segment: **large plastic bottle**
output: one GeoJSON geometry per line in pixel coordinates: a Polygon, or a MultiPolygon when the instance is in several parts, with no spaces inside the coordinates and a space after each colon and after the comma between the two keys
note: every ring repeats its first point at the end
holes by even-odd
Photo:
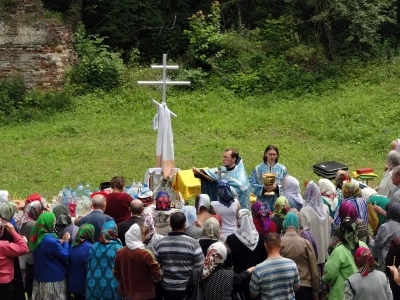
{"type": "Polygon", "coordinates": [[[82,198],[82,197],[85,193],[84,187],[82,183],[81,182],[77,185],[76,192],[75,192],[77,199],[78,197],[78,200],[82,198]]]}
{"type": "Polygon", "coordinates": [[[90,195],[92,191],[91,192],[91,187],[89,183],[86,183],[84,188],[85,194],[87,197],[90,197],[90,195]]]}

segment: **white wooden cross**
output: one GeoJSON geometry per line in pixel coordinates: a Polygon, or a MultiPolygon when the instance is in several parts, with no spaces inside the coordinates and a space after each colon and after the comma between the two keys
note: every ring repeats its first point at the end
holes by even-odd
{"type": "MultiPolygon", "coordinates": [[[[167,65],[167,54],[163,54],[163,65],[152,65],[151,68],[154,69],[162,69],[163,71],[162,77],[160,80],[156,81],[138,81],[137,83],[140,85],[157,85],[162,87],[162,104],[166,106],[166,90],[168,85],[189,85],[192,83],[189,81],[171,81],[167,76],[167,70],[176,70],[180,67],[176,66],[171,66],[167,65]]],[[[156,100],[152,99],[153,103],[158,107],[159,103],[156,100]]],[[[171,116],[176,117],[178,116],[172,112],[171,111],[171,116]]]]}

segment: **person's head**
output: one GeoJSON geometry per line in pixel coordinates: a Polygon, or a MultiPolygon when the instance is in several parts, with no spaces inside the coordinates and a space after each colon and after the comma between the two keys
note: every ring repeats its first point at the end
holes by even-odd
{"type": "Polygon", "coordinates": [[[25,201],[25,207],[30,203],[36,201],[41,201],[42,198],[41,197],[39,194],[31,194],[30,197],[29,195],[25,201]]]}
{"type": "Polygon", "coordinates": [[[95,242],[94,239],[94,234],[95,230],[93,225],[85,223],[80,226],[76,235],[75,238],[74,242],[72,243],[72,247],[78,246],[79,245],[85,241],[89,242],[93,244],[95,242]]]}
{"type": "Polygon", "coordinates": [[[133,216],[141,216],[142,213],[144,209],[143,202],[137,199],[135,199],[130,202],[130,210],[133,216]]]}
{"type": "Polygon", "coordinates": [[[237,225],[239,229],[244,223],[249,223],[253,224],[253,218],[251,212],[247,209],[239,209],[237,213],[237,225]]]}
{"type": "Polygon", "coordinates": [[[391,178],[393,185],[398,186],[400,186],[400,166],[395,166],[397,167],[393,168],[391,178]]]}
{"type": "Polygon", "coordinates": [[[194,206],[186,205],[182,207],[180,211],[185,215],[186,221],[186,228],[192,226],[197,220],[196,208],[194,206]]]}
{"type": "Polygon", "coordinates": [[[208,194],[201,194],[195,197],[195,206],[198,214],[199,213],[205,211],[209,211],[210,209],[210,198],[208,194]]]}
{"type": "Polygon", "coordinates": [[[336,189],[334,185],[331,180],[324,178],[323,178],[318,181],[318,185],[322,196],[330,197],[334,197],[336,194],[336,189]]]}
{"type": "Polygon", "coordinates": [[[373,267],[377,265],[369,249],[364,247],[360,247],[355,250],[354,255],[354,260],[357,268],[363,277],[367,276],[371,272],[373,267]]]}
{"type": "Polygon", "coordinates": [[[179,231],[185,231],[186,219],[185,215],[181,212],[175,212],[171,214],[170,223],[171,230],[176,232],[179,231]]]}
{"type": "Polygon", "coordinates": [[[390,220],[396,221],[400,223],[400,202],[396,201],[391,201],[387,204],[386,209],[386,217],[389,221],[390,220]]]}
{"type": "Polygon", "coordinates": [[[9,192],[6,190],[0,190],[0,202],[4,202],[9,200],[9,192]]]}
{"type": "Polygon", "coordinates": [[[264,152],[264,154],[263,159],[264,163],[273,164],[277,163],[279,158],[279,152],[278,148],[274,145],[271,145],[271,144],[267,146],[264,152]]]}
{"type": "Polygon", "coordinates": [[[231,192],[230,185],[228,181],[224,179],[223,179],[219,181],[217,185],[217,193],[219,202],[228,207],[234,202],[234,199],[231,192]]]}
{"type": "Polygon", "coordinates": [[[307,206],[310,206],[316,208],[321,205],[322,205],[321,193],[320,189],[317,184],[313,181],[309,181],[305,188],[304,197],[305,202],[307,206]]]}
{"type": "Polygon", "coordinates": [[[368,201],[370,197],[375,196],[373,195],[377,195],[377,191],[375,189],[368,187],[366,187],[361,190],[362,194],[362,198],[366,201],[368,201]]]}
{"type": "Polygon", "coordinates": [[[46,210],[44,206],[40,200],[36,200],[31,202],[30,202],[25,206],[23,215],[21,219],[21,224],[25,223],[26,222],[30,219],[34,221],[36,221],[41,213],[46,210]]]}
{"type": "Polygon", "coordinates": [[[400,153],[394,150],[392,150],[387,154],[386,163],[387,167],[390,171],[391,170],[397,166],[400,166],[400,153]]]}
{"type": "Polygon", "coordinates": [[[299,228],[299,220],[297,214],[293,212],[289,212],[286,216],[283,222],[283,228],[285,231],[290,228],[294,229],[297,231],[299,228]]]}
{"type": "Polygon", "coordinates": [[[269,228],[271,221],[272,212],[268,210],[267,206],[262,202],[260,201],[255,201],[251,206],[252,217],[261,219],[262,226],[265,231],[269,228]]]}
{"type": "Polygon", "coordinates": [[[74,223],[75,226],[79,226],[79,223],[82,218],[83,218],[83,216],[79,216],[75,218],[73,223],[74,223]]]}
{"type": "Polygon", "coordinates": [[[210,275],[214,271],[216,267],[223,267],[225,261],[227,257],[227,249],[225,245],[221,242],[217,242],[215,243],[214,243],[208,248],[206,257],[204,261],[202,276],[202,279],[204,279],[210,275]]]}
{"type": "Polygon", "coordinates": [[[219,222],[215,217],[212,217],[208,219],[203,223],[203,229],[202,236],[205,237],[219,238],[221,234],[221,226],[219,222]]]}
{"type": "Polygon", "coordinates": [[[341,220],[343,220],[347,217],[352,218],[350,219],[356,220],[358,219],[358,215],[356,207],[349,201],[343,201],[339,207],[339,209],[338,213],[341,220]]]}
{"type": "Polygon", "coordinates": [[[106,199],[104,195],[98,194],[99,195],[95,195],[91,200],[92,204],[92,208],[95,209],[99,209],[103,211],[104,213],[106,206],[106,199]]]}
{"type": "Polygon", "coordinates": [[[361,191],[361,190],[359,187],[355,182],[351,181],[345,181],[344,183],[343,181],[342,189],[343,199],[355,198],[359,198],[362,196],[361,191]]]}
{"type": "Polygon", "coordinates": [[[117,243],[116,242],[118,241],[118,230],[117,225],[114,220],[107,221],[109,222],[104,223],[101,229],[99,237],[99,242],[103,244],[117,243]]]}
{"type": "Polygon", "coordinates": [[[110,182],[110,186],[113,190],[122,191],[123,191],[125,184],[125,178],[120,176],[116,176],[112,178],[110,182]]]}
{"type": "Polygon", "coordinates": [[[279,252],[279,251],[281,247],[281,238],[279,234],[275,232],[270,232],[265,235],[264,236],[264,243],[266,250],[269,255],[273,252],[279,252]]]}
{"type": "Polygon", "coordinates": [[[345,247],[352,251],[359,247],[358,230],[358,225],[356,221],[356,220],[346,217],[346,218],[342,220],[339,229],[339,237],[341,241],[345,247]]]}
{"type": "Polygon", "coordinates": [[[14,216],[17,211],[17,207],[10,201],[6,201],[4,202],[0,202],[0,219],[7,221],[10,221],[14,216]]]}
{"type": "Polygon", "coordinates": [[[66,206],[62,205],[58,205],[53,208],[53,212],[56,218],[56,225],[61,226],[66,226],[72,224],[72,220],[70,216],[70,212],[68,208],[66,206]]]}
{"type": "Polygon", "coordinates": [[[342,188],[342,184],[345,180],[346,181],[350,180],[349,174],[344,170],[338,170],[335,177],[336,187],[341,189],[342,188]]]}
{"type": "Polygon", "coordinates": [[[223,155],[223,165],[228,168],[231,168],[236,165],[239,155],[238,151],[234,148],[226,148],[223,155]]]}
{"type": "Polygon", "coordinates": [[[38,218],[35,224],[30,233],[30,237],[28,241],[28,244],[30,252],[34,252],[38,246],[41,242],[45,235],[52,232],[55,226],[56,218],[53,212],[43,212],[38,218]]]}
{"type": "Polygon", "coordinates": [[[282,218],[284,218],[289,211],[290,209],[290,205],[286,197],[285,196],[281,196],[276,199],[274,209],[274,216],[278,216],[282,218]]]}

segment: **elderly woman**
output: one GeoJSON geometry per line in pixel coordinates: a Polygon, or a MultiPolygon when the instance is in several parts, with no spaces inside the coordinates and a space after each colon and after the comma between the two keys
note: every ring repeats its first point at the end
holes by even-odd
{"type": "Polygon", "coordinates": [[[349,277],[345,282],[344,300],[353,300],[357,299],[372,300],[378,299],[387,300],[392,300],[393,297],[389,282],[384,272],[372,269],[376,264],[376,263],[368,248],[360,247],[354,252],[354,260],[358,271],[349,277]]]}
{"type": "MultiPolygon", "coordinates": [[[[250,268],[260,263],[266,259],[267,255],[262,238],[257,231],[254,225],[251,213],[246,209],[241,209],[238,213],[237,223],[239,227],[235,233],[228,236],[226,242],[232,251],[233,269],[236,273],[241,273],[250,268]]],[[[236,292],[242,293],[246,299],[250,299],[250,295],[249,286],[250,278],[243,282],[236,288],[236,292]]]]}
{"type": "Polygon", "coordinates": [[[202,225],[197,218],[196,210],[197,209],[193,206],[186,205],[188,206],[184,206],[181,208],[181,212],[185,215],[186,219],[186,224],[185,233],[189,236],[195,239],[199,239],[202,235],[202,231],[203,231],[202,225]]]}
{"type": "Polygon", "coordinates": [[[86,277],[87,273],[86,268],[89,252],[93,245],[94,241],[94,232],[95,230],[93,224],[84,224],[80,226],[70,250],[69,267],[69,292],[74,295],[74,300],[85,300],[86,277]]]}
{"type": "Polygon", "coordinates": [[[274,222],[276,226],[276,232],[282,235],[283,231],[283,227],[282,225],[285,217],[287,213],[288,213],[290,209],[290,205],[288,201],[285,196],[281,196],[276,199],[276,200],[274,208],[273,217],[271,218],[272,222],[274,222]]]}
{"type": "Polygon", "coordinates": [[[299,182],[295,177],[288,175],[283,182],[282,188],[283,192],[283,196],[285,196],[289,202],[291,208],[296,208],[299,212],[303,206],[304,202],[304,200],[300,192],[300,187],[299,182]]]}
{"type": "MultiPolygon", "coordinates": [[[[343,195],[342,192],[343,182],[351,180],[349,175],[347,171],[343,170],[338,170],[335,177],[336,188],[336,192],[339,206],[343,199],[343,195]]],[[[340,225],[340,222],[339,223],[340,225]]]]}
{"type": "Polygon", "coordinates": [[[385,196],[379,195],[377,193],[374,189],[366,187],[366,188],[362,189],[362,197],[367,203],[371,203],[374,207],[374,209],[377,213],[379,222],[378,226],[382,225],[386,220],[386,207],[390,200],[389,198],[385,196]]]}
{"type": "MultiPolygon", "coordinates": [[[[358,218],[364,220],[365,224],[368,224],[368,210],[366,202],[362,197],[361,189],[359,187],[355,182],[351,181],[344,181],[342,188],[343,199],[342,204],[345,202],[349,202],[356,208],[357,212],[358,218]]],[[[337,210],[334,220],[333,227],[336,227],[342,222],[337,210]]]]}
{"type": "Polygon", "coordinates": [[[309,181],[305,189],[304,200],[305,198],[305,206],[301,210],[299,214],[303,226],[309,229],[316,242],[317,246],[318,256],[318,264],[324,264],[328,257],[328,249],[330,237],[330,229],[329,216],[323,204],[321,195],[320,190],[317,184],[312,181],[309,181]]]}
{"type": "Polygon", "coordinates": [[[237,230],[237,212],[239,211],[240,207],[239,201],[232,196],[229,183],[225,179],[220,180],[217,187],[218,201],[211,201],[211,210],[213,215],[217,214],[222,217],[222,234],[225,236],[232,234],[237,230]]]}
{"type": "MultiPolygon", "coordinates": [[[[60,238],[62,237],[64,233],[64,229],[68,227],[68,226],[72,224],[72,220],[70,216],[70,212],[68,208],[66,206],[62,205],[58,205],[53,208],[53,212],[56,218],[56,223],[53,232],[56,235],[60,238]]],[[[76,237],[72,237],[72,235],[70,231],[71,238],[73,239],[76,237]]]]}
{"type": "Polygon", "coordinates": [[[373,256],[378,258],[378,264],[384,266],[386,257],[391,244],[392,240],[400,236],[400,203],[396,201],[392,201],[387,206],[387,222],[380,226],[374,242],[371,243],[372,247],[372,253],[375,255],[373,256]]]}
{"type": "Polygon", "coordinates": [[[259,234],[263,236],[267,233],[270,232],[277,232],[277,228],[274,222],[271,220],[272,212],[268,211],[267,207],[264,203],[260,201],[256,201],[256,202],[252,204],[251,208],[253,220],[253,222],[259,234]]]}
{"type": "Polygon", "coordinates": [[[341,243],[336,246],[326,263],[324,269],[324,274],[322,278],[323,281],[331,285],[331,288],[328,300],[344,299],[344,285],[346,279],[357,271],[356,266],[354,262],[353,255],[357,248],[362,247],[369,248],[366,244],[358,240],[358,227],[356,221],[350,218],[346,218],[340,223],[339,235],[341,243]]]}
{"type": "Polygon", "coordinates": [[[161,281],[161,269],[153,254],[145,249],[143,242],[146,235],[145,228],[143,225],[133,224],[125,234],[126,246],[118,251],[115,258],[115,264],[113,272],[116,278],[119,282],[118,290],[118,294],[126,299],[154,299],[156,296],[156,292],[155,283],[161,281]]]}
{"type": "Polygon", "coordinates": [[[117,251],[122,248],[122,244],[118,238],[117,224],[112,220],[103,224],[100,234],[99,241],[94,244],[90,250],[87,262],[86,293],[86,298],[89,299],[118,300],[122,299],[117,294],[118,283],[113,274],[114,263],[117,251]]]}
{"type": "Polygon", "coordinates": [[[192,277],[188,282],[186,292],[189,296],[191,294],[195,284],[200,280],[199,284],[200,284],[204,300],[212,300],[216,299],[227,300],[231,300],[234,286],[240,284],[244,281],[248,281],[254,268],[255,267],[251,267],[239,274],[238,274],[232,270],[228,270],[224,268],[225,261],[228,253],[226,246],[221,242],[216,242],[209,247],[201,274],[198,274],[198,270],[194,270],[192,277]]]}
{"type": "Polygon", "coordinates": [[[216,218],[213,217],[209,219],[203,224],[203,231],[202,236],[199,240],[199,243],[202,249],[204,256],[208,255],[207,254],[207,250],[211,244],[218,242],[220,240],[221,232],[221,226],[219,222],[216,218]]]}
{"type": "Polygon", "coordinates": [[[203,223],[213,215],[210,212],[211,207],[209,195],[205,194],[201,194],[195,197],[195,205],[197,212],[197,217],[200,222],[203,223]]]}
{"type": "Polygon", "coordinates": [[[67,270],[67,265],[69,257],[69,243],[70,236],[67,232],[63,237],[61,243],[55,235],[51,233],[54,229],[55,220],[56,220],[54,213],[50,212],[43,212],[38,218],[30,234],[29,243],[29,249],[33,254],[35,263],[34,274],[34,278],[32,299],[37,300],[54,299],[67,300],[67,286],[66,282],[67,270]]]}
{"type": "Polygon", "coordinates": [[[340,205],[336,193],[336,189],[334,185],[329,179],[323,178],[318,181],[318,185],[320,189],[323,203],[327,206],[329,211],[329,215],[331,219],[331,224],[333,221],[334,216],[336,212],[336,211],[340,205]]]}
{"type": "Polygon", "coordinates": [[[387,154],[387,158],[386,165],[387,169],[384,174],[382,179],[377,189],[378,194],[386,197],[391,198],[393,191],[395,187],[392,182],[391,177],[392,173],[392,169],[400,165],[400,153],[394,150],[392,150],[387,154]]]}
{"type": "MultiPolygon", "coordinates": [[[[44,206],[41,201],[41,196],[38,194],[32,194],[26,199],[22,217],[21,216],[20,222],[21,226],[20,230],[20,234],[24,236],[29,240],[29,236],[31,231],[35,224],[40,214],[45,210],[44,206]]],[[[25,291],[27,294],[30,300],[32,296],[33,283],[34,279],[34,261],[32,253],[29,253],[21,257],[21,266],[25,275],[25,291]]]]}
{"type": "Polygon", "coordinates": [[[155,217],[156,219],[155,211],[152,209],[144,209],[141,215],[142,222],[147,228],[147,233],[143,241],[145,248],[153,252],[154,252],[154,246],[157,241],[164,237],[163,235],[157,233],[155,227],[155,217]]]}
{"type": "Polygon", "coordinates": [[[21,295],[22,285],[22,281],[21,274],[17,274],[14,272],[20,272],[20,268],[15,268],[15,263],[18,262],[18,256],[24,255],[28,252],[27,241],[25,237],[21,237],[16,231],[15,227],[9,222],[14,215],[17,209],[14,204],[8,201],[0,202],[0,291],[1,299],[9,300],[18,299],[26,299],[21,295]],[[14,280],[20,280],[20,286],[14,284],[14,280]],[[21,288],[21,290],[16,290],[16,288],[21,288]]]}

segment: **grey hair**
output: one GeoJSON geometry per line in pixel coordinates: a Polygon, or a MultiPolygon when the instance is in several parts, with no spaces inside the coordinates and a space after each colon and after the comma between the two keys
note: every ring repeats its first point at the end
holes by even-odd
{"type": "Polygon", "coordinates": [[[95,208],[99,208],[105,204],[106,203],[106,199],[104,195],[96,195],[92,198],[91,202],[92,200],[92,206],[95,208]]]}
{"type": "Polygon", "coordinates": [[[221,234],[221,227],[218,220],[216,218],[212,217],[208,219],[203,223],[203,237],[214,237],[219,238],[221,234]]]}
{"type": "Polygon", "coordinates": [[[400,153],[394,150],[390,150],[387,156],[387,165],[389,169],[392,169],[397,166],[400,166],[400,153]]]}

